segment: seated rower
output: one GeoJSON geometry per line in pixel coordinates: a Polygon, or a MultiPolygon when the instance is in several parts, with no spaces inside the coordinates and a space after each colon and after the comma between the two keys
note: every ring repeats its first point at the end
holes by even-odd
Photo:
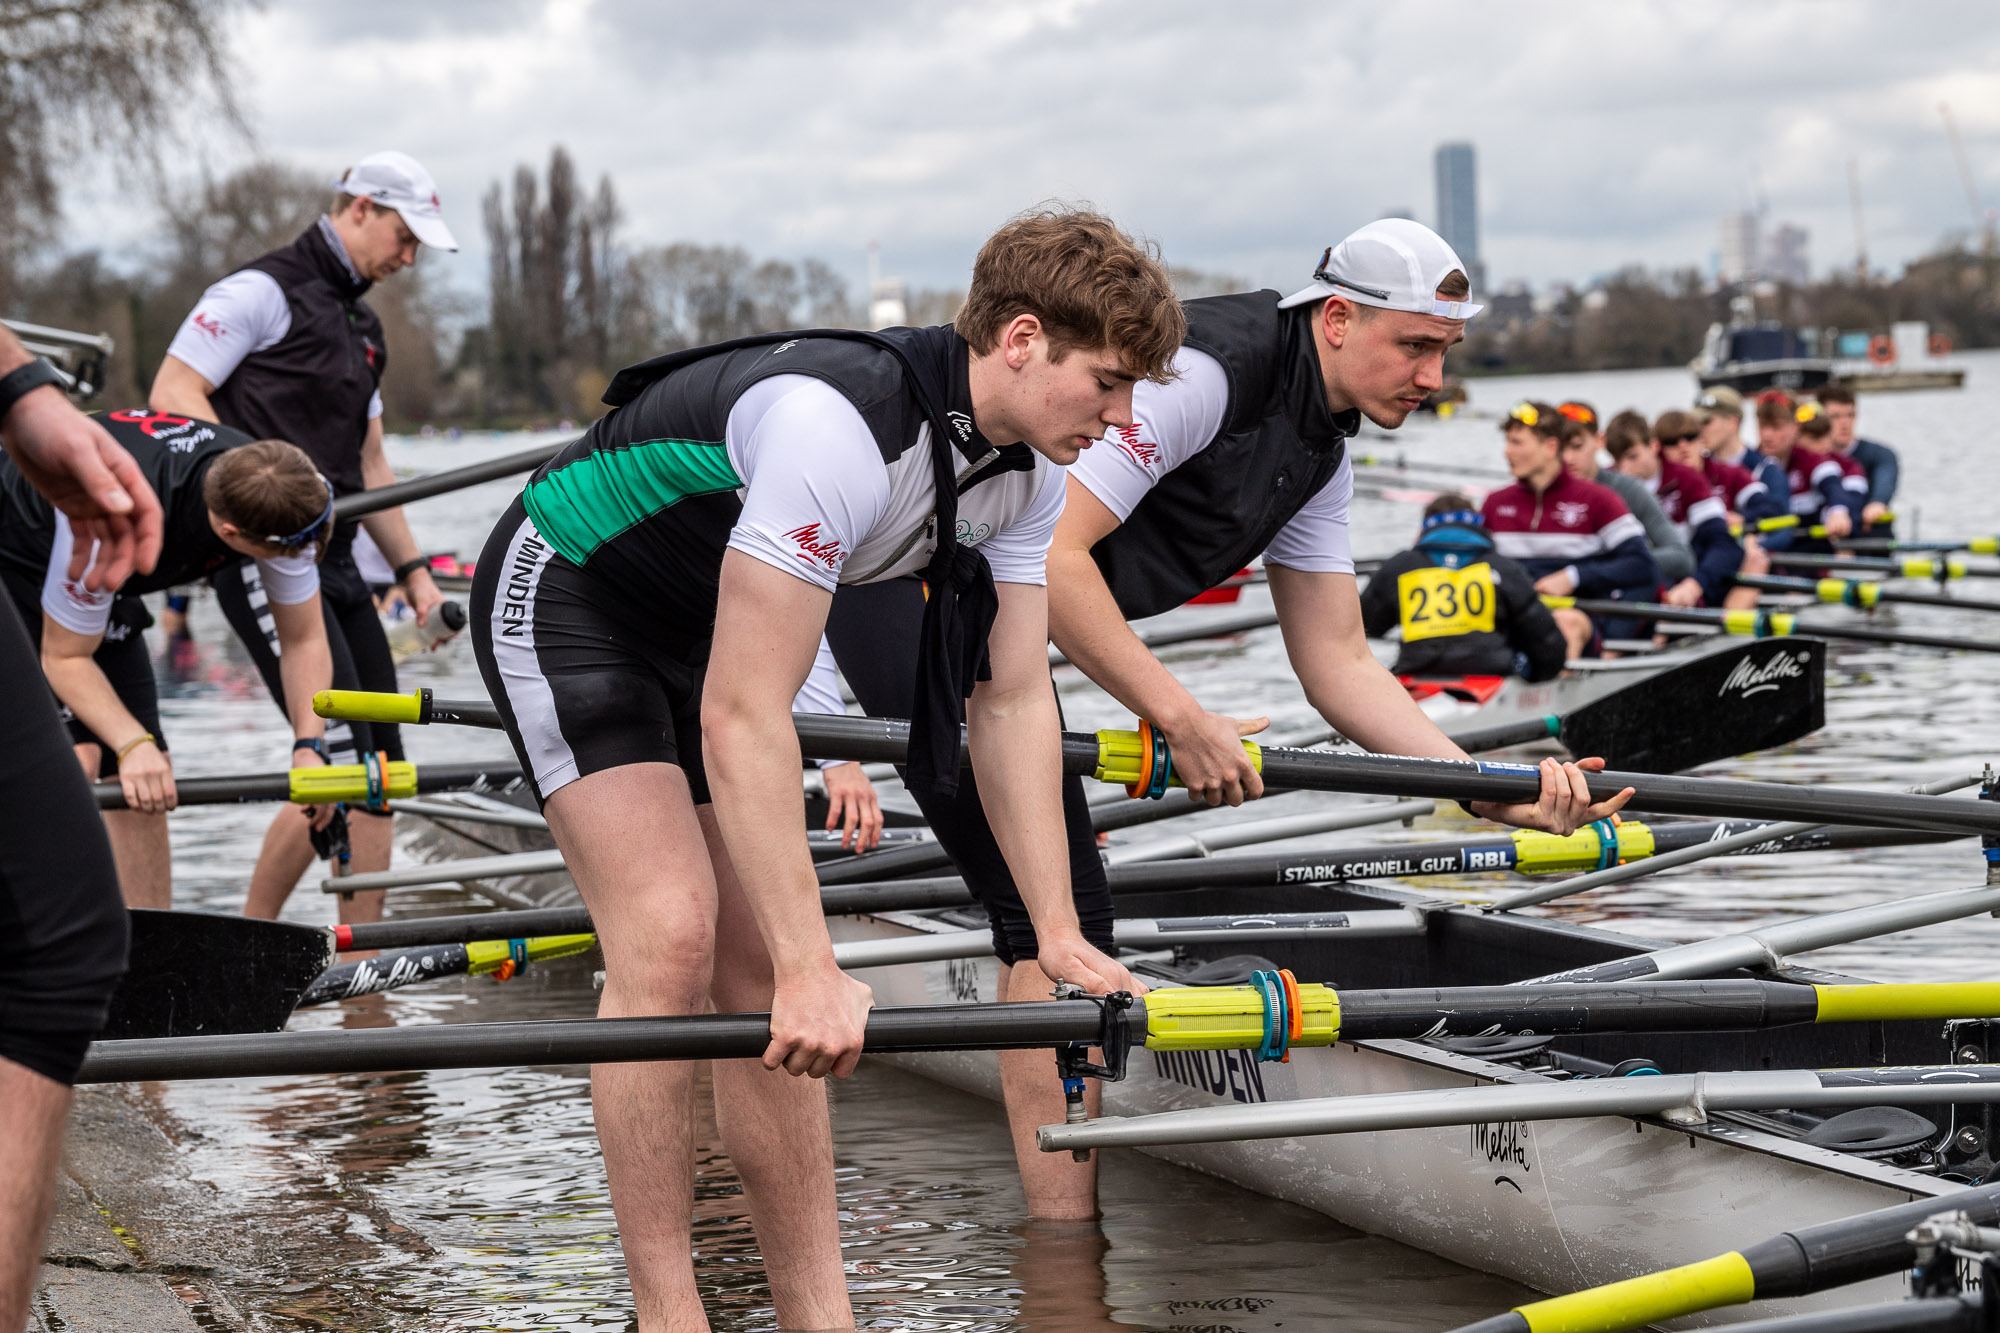
{"type": "Polygon", "coordinates": [[[1800,444],[1797,405],[1787,392],[1773,389],[1758,396],[1756,412],[1759,451],[1785,470],[1791,514],[1799,521],[1788,544],[1791,551],[1832,552],[1829,539],[1849,536],[1854,528],[1850,506],[1855,497],[1845,484],[1845,474],[1839,463],[1822,452],[1800,444]],[[1824,524],[1827,537],[1811,537],[1809,528],[1824,524]]]}
{"type": "MultiPolygon", "coordinates": [[[[1866,506],[1869,482],[1866,472],[1858,461],[1838,449],[1833,442],[1833,424],[1817,403],[1806,401],[1798,404],[1794,414],[1799,424],[1799,445],[1830,457],[1840,467],[1842,490],[1848,499],[1851,513],[1857,513],[1866,506]]],[[[1868,525],[1863,521],[1860,530],[1865,534],[1868,530],[1868,525]]]]}
{"type": "MultiPolygon", "coordinates": [[[[1657,594],[1660,576],[1640,525],[1619,496],[1607,488],[1581,479],[1565,467],[1561,449],[1564,419],[1547,403],[1525,402],[1516,406],[1504,422],[1506,462],[1515,482],[1486,496],[1482,515],[1500,553],[1519,562],[1535,580],[1536,591],[1545,595],[1649,601],[1657,594]]],[[[1597,619],[1595,629],[1602,638],[1632,638],[1646,633],[1645,622],[1624,618],[1597,619]]]]}
{"type": "Polygon", "coordinates": [[[1899,461],[1895,449],[1881,443],[1858,437],[1856,400],[1853,390],[1846,385],[1835,382],[1821,387],[1815,392],[1823,413],[1831,425],[1831,443],[1836,456],[1848,459],[1860,466],[1867,480],[1866,500],[1861,513],[1862,522],[1876,535],[1891,535],[1893,521],[1891,508],[1899,480],[1899,461]]]}
{"type": "MultiPolygon", "coordinates": [[[[93,592],[68,577],[73,541],[69,521],[9,463],[0,462],[0,576],[39,645],[44,672],[68,722],[78,759],[90,780],[117,778],[129,808],[104,812],[127,906],[165,909],[171,905],[171,863],[166,814],[177,801],[144,629],[152,622],[140,595],[190,583],[247,558],[258,564],[281,642],[295,738],[290,766],[322,765],[324,722],[311,711],[312,696],[332,683],[332,661],[321,617],[316,552],[332,517],[332,490],[302,451],[280,440],[257,441],[226,426],[142,409],[99,414],[96,419],[131,453],[165,511],[160,558],[151,573],[132,575],[117,592],[93,592]]],[[[332,811],[315,815],[323,827],[332,811]]]]}
{"type": "Polygon", "coordinates": [[[1695,558],[1685,539],[1645,487],[1611,469],[1602,468],[1600,456],[1605,447],[1605,436],[1593,406],[1571,399],[1557,406],[1562,419],[1562,455],[1565,467],[1582,481],[1595,483],[1613,490],[1643,527],[1647,544],[1665,584],[1674,584],[1694,574],[1695,558]]]}
{"type": "MultiPolygon", "coordinates": [[[[1743,560],[1743,549],[1729,532],[1725,507],[1701,473],[1663,456],[1661,440],[1637,412],[1623,412],[1613,419],[1605,437],[1618,474],[1635,479],[1647,488],[1695,554],[1695,573],[1669,586],[1661,597],[1668,605],[1720,607],[1743,560]]],[[[1676,411],[1662,414],[1661,426],[1677,438],[1695,431],[1691,415],[1676,411]]]]}
{"type": "Polygon", "coordinates": [[[1554,611],[1543,605],[1528,574],[1517,562],[1499,554],[1470,498],[1447,492],[1427,504],[1417,545],[1384,561],[1371,577],[1360,598],[1366,634],[1380,638],[1400,624],[1402,645],[1393,672],[1404,677],[1518,676],[1531,682],[1557,676],[1569,656],[1581,653],[1592,637],[1588,616],[1570,609],[1554,611]]]}

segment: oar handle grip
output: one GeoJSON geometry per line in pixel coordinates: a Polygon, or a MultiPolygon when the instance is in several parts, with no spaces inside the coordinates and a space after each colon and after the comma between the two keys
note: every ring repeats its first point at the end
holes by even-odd
{"type": "MultiPolygon", "coordinates": [[[[1170,787],[1186,785],[1173,771],[1170,748],[1162,731],[1149,721],[1141,720],[1136,730],[1101,730],[1097,732],[1098,760],[1094,775],[1097,780],[1123,784],[1132,797],[1160,799],[1170,787]]],[[[1263,769],[1263,751],[1257,743],[1245,739],[1241,744],[1259,774],[1263,769]]]]}
{"type": "Polygon", "coordinates": [[[372,757],[364,764],[290,769],[288,799],[293,803],[313,805],[347,802],[379,807],[383,801],[414,796],[418,790],[416,765],[406,761],[387,761],[372,757]]]}
{"type": "Polygon", "coordinates": [[[325,719],[416,725],[427,724],[430,720],[430,689],[422,688],[407,694],[330,689],[320,691],[314,695],[313,707],[316,714],[325,719]]]}

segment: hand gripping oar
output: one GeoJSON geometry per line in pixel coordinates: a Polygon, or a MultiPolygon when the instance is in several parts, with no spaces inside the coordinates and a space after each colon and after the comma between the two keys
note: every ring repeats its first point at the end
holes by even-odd
{"type": "MultiPolygon", "coordinates": [[[[1586,775],[1593,791],[1611,794],[1628,785],[1636,791],[1629,808],[1669,814],[1785,819],[1957,833],[2000,833],[2000,807],[1897,793],[1884,793],[1815,785],[1794,786],[1713,778],[1688,778],[1608,771],[1586,775]]],[[[1540,798],[1540,770],[1533,765],[1326,752],[1261,746],[1246,740],[1244,748],[1270,787],[1518,804],[1540,798]]],[[[1123,784],[1131,794],[1160,795],[1176,782],[1166,746],[1154,746],[1151,725],[1142,722],[1140,731],[1105,730],[1095,734],[1063,733],[1063,770],[1123,784]]],[[[793,722],[807,757],[871,761],[902,761],[907,748],[908,723],[897,720],[794,713],[793,722]]],[[[492,704],[448,704],[428,699],[426,690],[409,696],[326,691],[314,698],[320,716],[418,722],[449,707],[469,716],[480,708],[493,717],[492,704]]],[[[961,763],[967,762],[961,738],[961,763]]]]}
{"type": "MultiPolygon", "coordinates": [[[[1711,841],[1667,852],[1643,864],[1634,863],[1604,868],[1555,885],[1539,886],[1500,898],[1486,909],[1496,912],[1547,902],[1730,853],[1750,850],[1769,840],[1810,834],[1825,826],[1801,821],[1767,825],[1761,830],[1752,830],[1720,836],[1711,841]]],[[[1982,773],[1945,779],[1907,789],[1914,794],[1939,795],[1983,782],[1982,773]]]]}
{"type": "Polygon", "coordinates": [[[1574,757],[1601,756],[1610,767],[1665,774],[1792,742],[1824,726],[1824,646],[1808,640],[1783,643],[1748,643],[1704,654],[1675,667],[1648,676],[1564,714],[1448,734],[1468,754],[1555,737],[1574,757]]]}
{"type": "Polygon", "coordinates": [[[1868,627],[1801,622],[1794,614],[1756,610],[1694,608],[1607,599],[1592,599],[1543,595],[1543,603],[1556,608],[1572,608],[1595,615],[1711,625],[1729,634],[1759,638],[1794,635],[1969,651],[2000,652],[2000,642],[1880,630],[1868,627]]]}
{"type": "MultiPolygon", "coordinates": [[[[180,806],[256,801],[287,801],[304,804],[344,802],[367,804],[428,792],[481,787],[503,787],[520,779],[521,771],[513,761],[416,765],[401,761],[382,761],[371,755],[366,764],[293,768],[284,772],[180,780],[175,784],[180,806]]],[[[121,787],[116,781],[96,784],[93,789],[99,809],[126,809],[121,787]]]]}
{"type": "Polygon", "coordinates": [[[1917,1256],[1910,1232],[1940,1211],[1963,1211],[1980,1226],[2000,1223],[2000,1185],[1986,1185],[1790,1231],[1758,1243],[1694,1263],[1527,1304],[1505,1314],[1460,1327],[1451,1333],[1616,1333],[1757,1300],[1808,1295],[1908,1269],[1917,1256]]]}
{"type": "MultiPolygon", "coordinates": [[[[1161,990],[1139,999],[1123,995],[1037,1002],[875,1009],[868,1018],[865,1051],[1028,1049],[1102,1043],[1110,1063],[1135,1041],[1154,1051],[1252,1049],[1267,1059],[1281,1059],[1289,1048],[1348,1041],[1524,1033],[1551,1034],[1744,1030],[1812,1023],[2000,1017],[2000,982],[1815,986],[1759,981],[1683,981],[1582,987],[1573,985],[1344,991],[1292,980],[1288,973],[1261,973],[1253,986],[1161,990]]],[[[455,1025],[375,1030],[267,1033],[101,1042],[94,1044],[77,1081],[96,1082],[682,1059],[745,1059],[761,1057],[769,1042],[769,1014],[706,1014],[691,1016],[455,1025]]]]}
{"type": "Polygon", "coordinates": [[[566,440],[558,443],[543,445],[459,468],[435,473],[393,485],[347,495],[334,502],[335,520],[349,520],[419,500],[534,470],[574,442],[566,440]]]}
{"type": "Polygon", "coordinates": [[[1864,580],[1823,577],[1816,579],[1797,577],[1746,575],[1740,573],[1732,577],[1739,585],[1770,591],[1805,593],[1824,603],[1845,605],[1865,609],[1891,603],[1935,606],[1974,611],[2000,611],[2000,602],[1956,597],[1944,594],[1915,592],[1888,587],[1883,580],[1864,580]]]}

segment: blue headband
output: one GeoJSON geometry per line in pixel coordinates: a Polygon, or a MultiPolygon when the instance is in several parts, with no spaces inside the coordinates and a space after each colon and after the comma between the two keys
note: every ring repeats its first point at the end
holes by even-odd
{"type": "Polygon", "coordinates": [[[1471,510],[1455,510],[1427,516],[1422,521],[1421,531],[1428,532],[1434,528],[1448,526],[1483,527],[1483,518],[1479,512],[1471,510]]]}

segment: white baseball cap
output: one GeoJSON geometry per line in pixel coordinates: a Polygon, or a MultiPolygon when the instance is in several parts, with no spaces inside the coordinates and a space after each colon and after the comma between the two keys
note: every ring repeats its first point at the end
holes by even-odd
{"type": "Polygon", "coordinates": [[[368,198],[380,206],[396,211],[421,243],[451,252],[460,248],[443,218],[435,183],[430,173],[410,156],[393,150],[370,154],[348,170],[332,185],[350,195],[368,198]]]}
{"type": "Polygon", "coordinates": [[[1454,271],[1467,271],[1453,249],[1431,229],[1409,219],[1388,218],[1369,223],[1326,251],[1310,285],[1279,302],[1282,309],[1335,296],[1371,307],[1467,320],[1483,310],[1483,303],[1439,300],[1435,294],[1440,283],[1454,271]]]}

